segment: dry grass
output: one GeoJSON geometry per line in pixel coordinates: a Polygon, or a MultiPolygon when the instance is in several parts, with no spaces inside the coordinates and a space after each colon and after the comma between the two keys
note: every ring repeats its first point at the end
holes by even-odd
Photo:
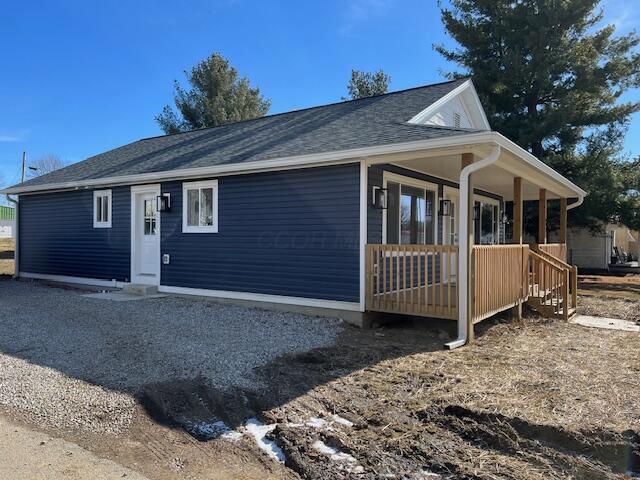
{"type": "Polygon", "coordinates": [[[13,258],[14,246],[14,239],[0,239],[0,275],[13,275],[14,271],[14,262],[13,258]]]}
{"type": "Polygon", "coordinates": [[[640,322],[640,300],[632,300],[624,298],[609,297],[605,296],[581,295],[578,300],[578,310],[580,314],[612,318],[617,318],[631,321],[640,322]]]}

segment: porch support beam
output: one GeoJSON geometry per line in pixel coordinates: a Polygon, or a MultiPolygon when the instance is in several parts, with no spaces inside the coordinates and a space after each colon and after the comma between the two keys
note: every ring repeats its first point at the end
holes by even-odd
{"type": "Polygon", "coordinates": [[[559,239],[559,243],[566,244],[567,240],[567,198],[560,198],[560,218],[559,239]]]}
{"type": "Polygon", "coordinates": [[[547,244],[547,190],[542,188],[539,191],[539,214],[538,237],[538,244],[547,244]]]}
{"type": "Polygon", "coordinates": [[[515,177],[513,181],[514,187],[513,214],[513,244],[523,244],[523,230],[522,226],[523,210],[523,206],[522,193],[523,195],[522,181],[522,177],[515,177]]]}

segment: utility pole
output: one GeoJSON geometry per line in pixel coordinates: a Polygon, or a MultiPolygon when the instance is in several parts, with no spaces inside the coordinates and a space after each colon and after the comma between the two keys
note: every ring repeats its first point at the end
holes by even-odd
{"type": "Polygon", "coordinates": [[[26,151],[23,151],[22,158],[22,169],[21,182],[24,182],[25,180],[26,161],[26,151]]]}

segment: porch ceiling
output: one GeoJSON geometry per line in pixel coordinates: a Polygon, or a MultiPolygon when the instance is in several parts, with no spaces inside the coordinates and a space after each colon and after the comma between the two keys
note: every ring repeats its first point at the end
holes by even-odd
{"type": "MultiPolygon", "coordinates": [[[[576,194],[542,172],[526,164],[521,160],[508,153],[503,153],[496,164],[491,165],[473,174],[473,181],[476,188],[500,195],[507,201],[513,200],[513,179],[519,176],[523,178],[523,200],[539,200],[539,188],[546,188],[548,192],[547,198],[552,199],[576,197],[576,194]]],[[[453,154],[394,161],[393,164],[419,172],[438,177],[458,183],[461,167],[461,154],[453,154]]]]}

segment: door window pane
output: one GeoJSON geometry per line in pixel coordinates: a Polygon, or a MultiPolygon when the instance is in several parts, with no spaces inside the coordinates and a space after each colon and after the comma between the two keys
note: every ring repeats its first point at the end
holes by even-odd
{"type": "Polygon", "coordinates": [[[144,235],[156,235],[156,203],[152,200],[144,200],[143,205],[144,231],[144,235]]]}
{"type": "Polygon", "coordinates": [[[492,206],[488,204],[482,203],[481,206],[481,239],[480,237],[481,244],[489,244],[493,243],[493,210],[492,206]]]}
{"type": "Polygon", "coordinates": [[[403,185],[401,189],[400,221],[401,239],[401,244],[425,244],[426,207],[425,190],[403,185]]]}

